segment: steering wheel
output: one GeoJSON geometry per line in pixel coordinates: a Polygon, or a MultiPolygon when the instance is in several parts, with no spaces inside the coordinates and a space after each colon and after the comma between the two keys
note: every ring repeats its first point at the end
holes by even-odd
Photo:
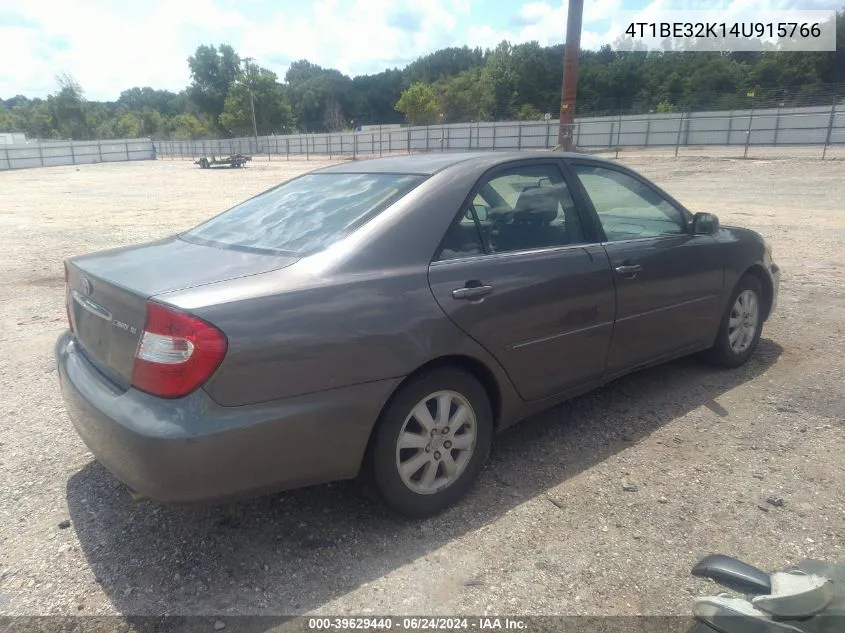
{"type": "MultiPolygon", "coordinates": [[[[505,212],[493,214],[493,219],[489,226],[488,237],[488,245],[490,248],[491,252],[495,252],[494,243],[494,234],[502,221],[512,219],[514,215],[514,211],[503,211],[505,212]]],[[[492,216],[488,215],[488,219],[492,216]]]]}

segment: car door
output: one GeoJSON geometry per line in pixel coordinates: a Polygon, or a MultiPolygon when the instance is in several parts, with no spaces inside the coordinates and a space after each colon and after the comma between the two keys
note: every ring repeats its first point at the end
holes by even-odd
{"type": "Polygon", "coordinates": [[[579,193],[586,196],[584,206],[591,209],[604,236],[603,246],[609,257],[616,284],[616,320],[607,365],[608,374],[612,375],[675,353],[700,347],[714,336],[721,316],[720,298],[724,281],[723,266],[716,241],[711,235],[692,235],[690,214],[649,182],[626,170],[602,163],[583,161],[568,161],[568,166],[580,186],[579,193]]]}
{"type": "Polygon", "coordinates": [[[561,172],[558,160],[533,160],[510,163],[495,169],[480,179],[449,228],[429,270],[429,282],[437,302],[457,326],[487,349],[502,364],[522,398],[535,401],[602,377],[612,332],[614,311],[614,287],[607,254],[597,242],[594,226],[584,222],[561,172]]]}

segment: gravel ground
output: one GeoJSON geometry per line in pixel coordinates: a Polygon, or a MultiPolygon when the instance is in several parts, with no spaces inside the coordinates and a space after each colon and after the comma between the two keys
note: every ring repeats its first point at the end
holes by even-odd
{"type": "Polygon", "coordinates": [[[469,499],[437,518],[418,523],[392,517],[356,482],[327,485],[223,507],[186,509],[131,502],[122,486],[94,461],[64,416],[52,355],[53,342],[64,328],[62,257],[157,238],[185,228],[289,176],[320,165],[316,162],[255,161],[245,170],[200,170],[189,162],[165,161],[0,172],[0,346],[0,464],[0,614],[447,614],[689,614],[692,598],[714,589],[688,575],[697,558],[712,552],[728,553],[772,569],[810,557],[842,561],[845,535],[844,331],[845,165],[842,161],[628,157],[623,160],[652,178],[694,209],[716,212],[722,221],[756,228],[773,243],[775,259],[784,269],[780,305],[765,329],[757,355],[742,369],[720,372],[689,358],[634,375],[516,426],[497,438],[491,462],[469,499]],[[771,495],[785,500],[781,508],[766,502],[771,495]]]}

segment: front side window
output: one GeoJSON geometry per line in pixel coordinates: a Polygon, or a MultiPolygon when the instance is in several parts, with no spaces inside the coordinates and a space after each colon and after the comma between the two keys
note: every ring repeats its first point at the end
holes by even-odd
{"type": "Polygon", "coordinates": [[[686,233],[683,213],[652,189],[637,179],[616,170],[592,165],[573,165],[572,168],[584,187],[596,211],[608,241],[617,241],[645,237],[655,237],[686,233]]]}
{"type": "Polygon", "coordinates": [[[424,180],[424,176],[396,174],[334,174],[311,174],[296,178],[255,196],[180,236],[187,241],[265,252],[300,255],[321,250],[355,230],[402,197],[424,180]]]}
{"type": "Polygon", "coordinates": [[[571,194],[559,170],[554,165],[541,164],[523,166],[506,169],[482,181],[477,189],[478,193],[473,201],[473,210],[478,218],[482,240],[490,253],[521,251],[584,243],[585,237],[571,194]]]}

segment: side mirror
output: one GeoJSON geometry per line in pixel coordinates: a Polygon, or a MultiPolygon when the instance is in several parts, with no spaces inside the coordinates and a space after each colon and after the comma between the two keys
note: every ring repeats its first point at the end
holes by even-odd
{"type": "Polygon", "coordinates": [[[698,235],[711,235],[717,232],[719,228],[719,219],[715,214],[700,212],[694,215],[692,226],[692,233],[698,235]]]}

